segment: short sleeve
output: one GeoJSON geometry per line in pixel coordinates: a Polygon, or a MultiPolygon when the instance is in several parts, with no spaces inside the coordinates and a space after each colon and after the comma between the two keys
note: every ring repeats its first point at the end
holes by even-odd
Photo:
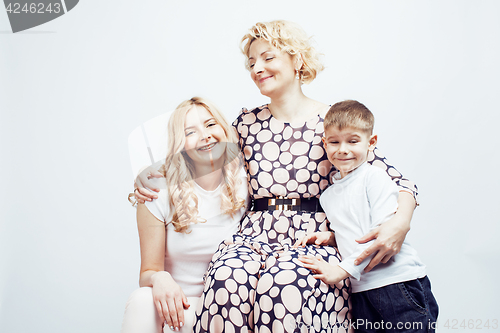
{"type": "Polygon", "coordinates": [[[369,153],[368,157],[367,162],[385,171],[396,185],[398,186],[399,191],[403,191],[412,194],[414,198],[417,205],[419,205],[418,198],[418,189],[416,184],[412,181],[406,178],[393,166],[389,164],[386,157],[382,154],[378,148],[375,148],[375,150],[369,153]]]}
{"type": "Polygon", "coordinates": [[[241,148],[243,140],[242,135],[242,118],[244,115],[248,113],[248,111],[246,108],[242,108],[238,116],[232,124],[232,125],[236,132],[238,136],[240,148],[241,148]]]}
{"type": "Polygon", "coordinates": [[[166,187],[166,183],[164,178],[157,178],[151,180],[157,182],[157,186],[160,188],[160,192],[158,194],[158,198],[151,201],[146,201],[145,204],[148,209],[157,219],[166,223],[169,223],[172,217],[170,216],[171,214],[167,191],[166,187]]]}
{"type": "Polygon", "coordinates": [[[399,193],[398,188],[383,171],[377,168],[371,168],[370,173],[366,180],[366,192],[368,201],[370,208],[370,215],[371,221],[370,230],[387,221],[394,215],[398,207],[398,202],[397,204],[399,193]]]}
{"type": "MultiPolygon", "coordinates": [[[[370,165],[365,175],[364,185],[366,192],[366,197],[369,206],[370,220],[369,230],[372,230],[381,224],[389,220],[395,213],[398,206],[397,202],[399,194],[397,185],[381,170],[370,165]]],[[[359,280],[364,273],[364,269],[369,263],[375,254],[373,254],[362,262],[360,265],[354,265],[355,259],[374,242],[372,241],[362,244],[357,244],[355,250],[347,257],[343,258],[339,265],[351,275],[354,279],[359,280]]]]}

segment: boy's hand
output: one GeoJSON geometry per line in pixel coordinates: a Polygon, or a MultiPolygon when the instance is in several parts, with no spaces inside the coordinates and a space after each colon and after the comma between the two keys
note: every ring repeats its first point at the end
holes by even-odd
{"type": "Polygon", "coordinates": [[[334,246],[336,245],[334,233],[329,231],[325,231],[327,232],[315,232],[302,238],[297,240],[293,247],[297,248],[301,246],[303,247],[308,244],[323,245],[327,245],[334,246]]]}
{"type": "Polygon", "coordinates": [[[326,284],[328,284],[332,286],[336,284],[350,276],[350,274],[348,273],[338,265],[331,265],[321,258],[317,258],[313,256],[309,255],[307,256],[300,256],[299,259],[303,264],[304,267],[309,269],[314,273],[313,277],[322,281],[326,284]]]}

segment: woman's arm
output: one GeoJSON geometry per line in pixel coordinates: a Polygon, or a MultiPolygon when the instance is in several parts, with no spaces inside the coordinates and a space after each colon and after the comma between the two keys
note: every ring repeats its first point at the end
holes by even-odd
{"type": "Polygon", "coordinates": [[[400,192],[406,192],[412,195],[414,199],[414,203],[418,206],[418,189],[415,183],[410,180],[406,178],[393,166],[389,163],[386,157],[382,154],[378,148],[375,148],[374,151],[369,153],[368,157],[367,162],[384,170],[388,175],[394,181],[398,187],[400,192]]]}
{"type": "Polygon", "coordinates": [[[375,239],[372,245],[367,249],[354,261],[357,266],[368,257],[375,253],[376,254],[365,268],[365,272],[369,271],[379,263],[387,263],[390,258],[399,252],[407,234],[410,229],[410,224],[414,210],[417,205],[417,201],[418,193],[416,184],[409,180],[403,177],[403,175],[387,162],[385,156],[376,148],[373,153],[368,157],[368,162],[375,166],[382,168],[392,179],[399,187],[398,209],[393,218],[379,226],[356,241],[360,243],[365,243],[375,239]]]}
{"type": "Polygon", "coordinates": [[[140,243],[141,255],[141,266],[139,283],[141,287],[152,287],[153,291],[153,299],[159,315],[166,324],[172,328],[181,328],[184,322],[184,309],[189,307],[187,299],[179,285],[176,283],[168,272],[164,271],[164,263],[166,240],[166,231],[164,223],[156,218],[148,209],[144,204],[139,204],[137,210],[137,219],[140,243]]]}
{"type": "Polygon", "coordinates": [[[413,212],[416,206],[415,201],[413,196],[407,192],[400,191],[398,201],[398,209],[394,217],[389,220],[365,235],[362,238],[355,240],[359,243],[364,243],[376,239],[372,245],[361,253],[355,261],[356,266],[377,251],[379,252],[371,259],[369,265],[365,267],[365,272],[369,271],[379,263],[387,263],[390,258],[399,252],[406,236],[410,228],[410,224],[413,212]]]}

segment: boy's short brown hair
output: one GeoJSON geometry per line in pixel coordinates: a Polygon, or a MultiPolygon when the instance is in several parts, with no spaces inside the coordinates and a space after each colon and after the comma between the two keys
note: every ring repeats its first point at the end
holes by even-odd
{"type": "Polygon", "coordinates": [[[359,102],[354,100],[347,100],[335,104],[330,108],[325,117],[324,122],[324,131],[331,127],[335,127],[340,130],[351,127],[363,131],[370,135],[372,134],[374,125],[374,117],[370,110],[366,106],[359,102]]]}

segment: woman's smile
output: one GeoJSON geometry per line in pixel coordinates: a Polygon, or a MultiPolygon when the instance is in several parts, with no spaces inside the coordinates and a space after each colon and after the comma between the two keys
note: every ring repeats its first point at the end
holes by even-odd
{"type": "Polygon", "coordinates": [[[268,79],[272,78],[274,76],[271,75],[260,79],[259,80],[259,81],[261,84],[268,79]]]}

